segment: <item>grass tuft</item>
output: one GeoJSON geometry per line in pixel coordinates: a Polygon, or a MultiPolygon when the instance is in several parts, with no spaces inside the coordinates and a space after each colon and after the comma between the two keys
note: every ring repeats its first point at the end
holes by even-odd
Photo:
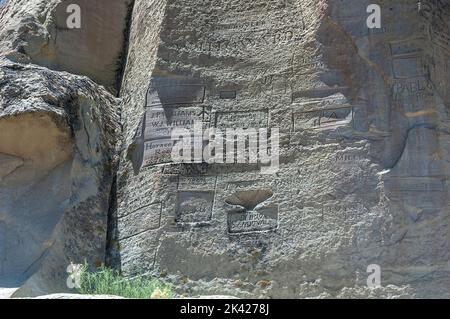
{"type": "Polygon", "coordinates": [[[78,289],[79,293],[89,295],[111,295],[134,299],[168,299],[172,298],[172,291],[170,286],[162,283],[154,278],[144,277],[129,279],[125,279],[118,271],[102,266],[95,272],[90,272],[87,265],[83,265],[81,273],[81,287],[78,289]]]}

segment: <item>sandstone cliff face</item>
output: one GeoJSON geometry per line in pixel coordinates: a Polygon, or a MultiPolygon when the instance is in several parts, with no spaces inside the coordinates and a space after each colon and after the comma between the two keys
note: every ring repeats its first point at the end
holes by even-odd
{"type": "Polygon", "coordinates": [[[366,25],[368,0],[203,1],[137,0],[134,8],[127,64],[121,94],[126,103],[124,114],[126,136],[118,179],[118,207],[112,223],[115,238],[111,243],[110,258],[128,275],[151,273],[173,282],[181,293],[226,293],[241,296],[289,297],[351,297],[360,296],[423,297],[442,296],[449,284],[448,177],[449,37],[450,6],[447,1],[379,1],[382,11],[382,28],[371,30],[366,25]],[[243,128],[254,127],[275,127],[280,129],[281,168],[275,175],[261,175],[259,167],[244,165],[167,164],[152,153],[145,150],[165,141],[152,135],[157,129],[150,120],[161,108],[168,116],[191,110],[208,126],[243,128]],[[372,264],[381,266],[383,288],[375,291],[366,288],[367,266],[372,264]],[[256,202],[262,222],[254,222],[248,213],[235,211],[236,197],[241,207],[256,202]]]}
{"type": "Polygon", "coordinates": [[[82,7],[83,26],[79,31],[65,28],[67,1],[9,0],[0,14],[0,287],[23,286],[17,296],[65,291],[66,268],[70,261],[97,263],[106,262],[129,276],[151,274],[172,283],[179,294],[224,294],[242,297],[346,297],[443,297],[450,284],[448,176],[450,84],[450,2],[442,0],[377,1],[382,9],[382,28],[368,30],[366,9],[371,0],[207,0],[85,0],[69,1],[82,7]],[[200,119],[204,127],[235,128],[279,128],[280,169],[269,175],[258,165],[236,164],[174,164],[152,149],[166,145],[171,125],[181,127],[200,119]],[[381,266],[382,289],[367,288],[367,266],[374,264],[381,266]]]}
{"type": "Polygon", "coordinates": [[[9,2],[2,11],[2,26],[1,48],[7,57],[17,62],[34,63],[55,70],[61,70],[76,74],[89,76],[94,81],[111,89],[117,89],[120,79],[120,72],[123,56],[127,21],[131,8],[132,0],[63,0],[39,1],[15,0],[9,2]],[[81,28],[68,28],[67,21],[69,17],[68,10],[68,5],[78,5],[81,9],[81,28]]]}
{"type": "MultiPolygon", "coordinates": [[[[0,287],[22,287],[14,296],[32,296],[49,292],[66,290],[67,266],[72,262],[82,262],[86,259],[91,265],[103,263],[106,249],[107,218],[112,184],[115,173],[117,140],[120,135],[119,116],[119,101],[104,88],[84,76],[51,70],[66,69],[80,74],[89,75],[97,70],[90,68],[90,63],[97,58],[89,52],[79,59],[66,60],[65,49],[60,47],[52,34],[57,28],[52,18],[57,10],[58,1],[9,1],[0,13],[0,118],[0,287]],[[72,66],[57,61],[76,62],[72,66]]],[[[101,52],[100,47],[93,48],[94,39],[86,40],[80,36],[76,42],[63,42],[72,46],[72,52],[76,52],[76,46],[83,46],[101,52]]],[[[97,79],[104,79],[106,84],[112,84],[115,79],[115,69],[108,70],[102,66],[97,79]]]]}

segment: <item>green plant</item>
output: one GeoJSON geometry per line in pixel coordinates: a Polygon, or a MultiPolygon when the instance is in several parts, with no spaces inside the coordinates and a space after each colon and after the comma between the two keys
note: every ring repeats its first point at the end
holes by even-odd
{"type": "Polygon", "coordinates": [[[81,286],[78,293],[93,295],[112,295],[135,299],[168,299],[172,297],[172,291],[170,286],[147,276],[129,279],[124,278],[118,271],[102,266],[96,272],[91,272],[88,270],[89,266],[85,264],[82,268],[81,275],[81,286]]]}

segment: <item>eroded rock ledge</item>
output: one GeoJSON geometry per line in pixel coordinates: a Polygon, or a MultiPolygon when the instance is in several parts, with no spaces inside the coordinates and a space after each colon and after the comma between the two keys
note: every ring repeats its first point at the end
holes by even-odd
{"type": "Polygon", "coordinates": [[[120,133],[118,109],[118,101],[105,90],[85,77],[51,71],[42,67],[16,64],[1,58],[0,67],[0,234],[2,239],[0,253],[1,267],[0,286],[11,287],[25,283],[15,296],[31,296],[54,291],[65,291],[66,267],[73,261],[81,262],[86,259],[93,265],[104,263],[107,216],[112,183],[115,169],[115,159],[117,139],[120,133]]]}

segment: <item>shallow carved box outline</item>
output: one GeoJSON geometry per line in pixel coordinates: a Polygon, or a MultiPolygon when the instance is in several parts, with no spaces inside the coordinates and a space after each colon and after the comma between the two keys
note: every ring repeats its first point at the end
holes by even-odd
{"type": "Polygon", "coordinates": [[[395,79],[407,79],[421,77],[426,75],[425,69],[422,58],[419,54],[419,56],[414,56],[396,57],[392,59],[392,74],[395,79]]]}
{"type": "Polygon", "coordinates": [[[174,143],[171,139],[158,139],[156,140],[149,140],[144,142],[144,149],[143,162],[142,167],[154,166],[163,164],[167,164],[172,163],[171,155],[174,143]],[[146,155],[149,145],[160,145],[160,153],[157,149],[153,155],[146,155]],[[161,161],[154,161],[155,157],[157,159],[161,159],[161,161]],[[157,156],[160,155],[161,157],[157,156]]]}
{"type": "Polygon", "coordinates": [[[211,224],[215,200],[215,190],[178,190],[176,196],[175,220],[178,225],[187,226],[196,226],[207,225],[211,224]],[[201,208],[200,213],[197,209],[197,206],[201,208]]]}
{"type": "Polygon", "coordinates": [[[219,94],[219,98],[223,100],[229,100],[236,99],[237,97],[237,91],[235,90],[221,90],[219,94]]]}
{"type": "MultiPolygon", "coordinates": [[[[143,141],[143,162],[142,167],[145,167],[172,163],[172,159],[171,155],[175,143],[172,139],[171,135],[172,131],[175,127],[184,127],[181,126],[162,125],[154,129],[155,136],[149,136],[148,133],[153,131],[147,129],[147,116],[149,116],[148,111],[152,111],[152,108],[147,108],[141,126],[141,134],[143,141]]],[[[201,110],[199,110],[198,120],[203,122],[203,130],[209,126],[211,114],[207,107],[200,106],[201,110]]],[[[164,112],[168,109],[175,113],[179,108],[181,112],[187,112],[191,109],[198,107],[196,106],[169,106],[164,108],[157,108],[154,112],[164,112]]],[[[196,119],[191,115],[185,119],[189,124],[184,128],[192,129],[192,123],[195,123],[196,119]]],[[[162,121],[166,121],[165,116],[162,121]]]]}
{"type": "Polygon", "coordinates": [[[146,264],[152,269],[155,264],[158,251],[158,242],[157,237],[152,236],[145,233],[140,233],[136,235],[128,238],[119,239],[120,246],[124,248],[121,251],[122,258],[121,259],[121,264],[122,270],[126,273],[132,272],[134,268],[132,267],[142,268],[143,265],[146,264]]]}
{"type": "Polygon", "coordinates": [[[201,121],[205,128],[210,122],[211,111],[208,107],[200,106],[179,106],[172,105],[162,108],[163,107],[148,108],[146,109],[142,123],[142,135],[144,140],[147,141],[171,138],[171,133],[172,129],[177,128],[192,128],[192,122],[201,121]],[[164,121],[166,125],[154,126],[153,132],[158,134],[152,137],[147,134],[152,131],[151,129],[147,128],[147,125],[151,123],[148,118],[151,112],[157,113],[163,113],[163,116],[160,121],[164,121]],[[179,121],[185,120],[190,125],[169,125],[173,122],[168,123],[170,116],[170,121],[172,121],[175,116],[177,111],[182,112],[196,112],[192,110],[196,108],[199,113],[198,115],[187,114],[184,118],[178,115],[179,121]]]}
{"type": "Polygon", "coordinates": [[[233,211],[231,210],[227,212],[227,231],[229,235],[242,235],[272,232],[277,230],[279,226],[279,209],[277,205],[271,205],[259,209],[256,211],[233,211]]]}
{"type": "Polygon", "coordinates": [[[416,39],[412,40],[405,40],[393,41],[389,43],[390,52],[392,57],[394,58],[411,57],[420,57],[423,53],[423,51],[419,44],[421,40],[423,44],[424,43],[425,39],[416,39]]]}
{"type": "Polygon", "coordinates": [[[150,107],[161,106],[181,105],[198,104],[203,104],[206,98],[206,85],[202,83],[196,83],[198,84],[191,83],[193,84],[185,84],[163,85],[154,86],[153,84],[150,84],[146,92],[145,105],[146,108],[150,107]],[[170,96],[170,89],[177,89],[180,91],[184,91],[190,87],[195,94],[188,96],[170,96]]]}
{"type": "Polygon", "coordinates": [[[346,106],[344,107],[332,108],[315,110],[303,111],[292,111],[292,128],[293,132],[308,129],[317,130],[329,128],[333,128],[344,124],[346,125],[351,124],[352,128],[354,124],[354,106],[346,106]],[[304,116],[304,119],[314,120],[313,121],[312,125],[308,127],[300,127],[297,124],[297,119],[299,119],[299,116],[304,116]],[[350,115],[347,116],[342,118],[338,118],[336,113],[341,111],[349,111],[350,115]],[[325,118],[329,120],[325,122],[321,120],[325,118]],[[337,117],[332,117],[334,113],[337,117]],[[349,116],[351,116],[350,120],[349,116]],[[329,116],[326,115],[329,114],[329,116]]]}
{"type": "MultiPolygon", "coordinates": [[[[227,111],[218,111],[214,113],[214,125],[216,128],[223,129],[245,129],[256,128],[254,129],[263,128],[268,128],[270,120],[269,111],[268,109],[262,109],[260,110],[227,111]],[[241,115],[239,114],[246,115],[254,115],[258,113],[262,113],[265,117],[265,119],[263,119],[264,123],[262,123],[256,127],[252,126],[243,126],[245,127],[237,126],[220,126],[219,123],[220,123],[219,119],[221,116],[232,115],[241,115]]],[[[232,123],[235,124],[237,123],[232,123]]],[[[238,123],[241,124],[243,123],[238,123]]]]}
{"type": "MultiPolygon", "coordinates": [[[[134,237],[147,232],[150,231],[159,229],[161,227],[162,211],[163,206],[161,202],[155,202],[157,203],[152,203],[141,207],[135,210],[129,214],[124,216],[118,217],[122,224],[125,223],[130,226],[134,224],[128,220],[134,217],[133,216],[141,214],[146,214],[152,206],[156,206],[156,210],[150,212],[157,212],[154,221],[155,221],[151,227],[142,227],[142,224],[138,223],[146,221],[143,219],[139,220],[134,225],[136,229],[143,228],[140,230],[136,230],[124,236],[120,236],[119,240],[122,240],[134,237]]],[[[148,217],[147,215],[143,218],[148,217]]]]}

